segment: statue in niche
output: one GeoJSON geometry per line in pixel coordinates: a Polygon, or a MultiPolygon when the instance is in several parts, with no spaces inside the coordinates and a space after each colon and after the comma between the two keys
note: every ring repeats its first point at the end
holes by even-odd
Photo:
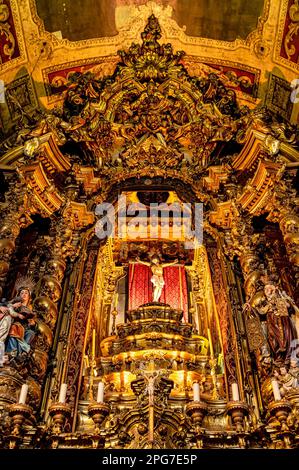
{"type": "Polygon", "coordinates": [[[35,315],[32,310],[31,305],[31,300],[33,284],[31,280],[26,278],[20,278],[17,282],[15,287],[17,291],[17,297],[8,302],[3,303],[0,308],[0,312],[3,317],[0,325],[2,341],[6,342],[5,352],[12,358],[18,357],[19,358],[29,353],[31,349],[31,344],[36,334],[36,324],[35,315]]]}
{"type": "Polygon", "coordinates": [[[297,334],[295,326],[290,316],[290,311],[294,305],[290,298],[275,285],[271,283],[269,283],[264,286],[265,301],[259,308],[259,314],[266,314],[266,319],[267,339],[274,361],[283,362],[290,359],[292,342],[297,339],[297,334]]]}
{"type": "Polygon", "coordinates": [[[263,285],[264,300],[254,307],[248,302],[243,305],[243,310],[249,346],[250,351],[255,353],[260,377],[265,378],[270,376],[273,370],[273,366],[282,367],[292,361],[295,353],[294,345],[298,343],[296,329],[290,316],[297,308],[293,301],[284,291],[280,291],[278,287],[271,281],[264,277],[263,285]]]}
{"type": "Polygon", "coordinates": [[[137,260],[139,263],[150,267],[152,274],[151,281],[153,285],[153,301],[158,303],[161,296],[163,287],[164,287],[165,283],[163,275],[163,268],[174,265],[178,263],[177,259],[172,262],[168,263],[162,263],[159,254],[153,254],[150,259],[150,262],[141,261],[138,256],[137,260]]]}

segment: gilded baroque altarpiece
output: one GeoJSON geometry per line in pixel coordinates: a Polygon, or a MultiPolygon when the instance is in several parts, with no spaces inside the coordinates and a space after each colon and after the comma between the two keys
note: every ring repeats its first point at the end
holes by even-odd
{"type": "MultiPolygon", "coordinates": [[[[160,5],[143,6],[137,20],[121,27],[118,38],[105,39],[106,54],[74,60],[80,48],[94,43],[76,44],[47,34],[34,10],[34,2],[21,1],[21,9],[29,9],[35,21],[32,30],[32,48],[41,60],[50,63],[55,50],[68,49],[71,59],[63,68],[55,64],[37,68],[35,83],[23,78],[8,89],[8,111],[13,116],[20,104],[19,85],[24,101],[18,130],[2,144],[0,162],[5,189],[1,207],[0,242],[0,283],[3,297],[0,307],[1,352],[0,383],[0,446],[14,448],[165,448],[184,449],[207,448],[297,448],[299,430],[298,301],[298,198],[295,187],[299,153],[297,127],[278,119],[271,107],[257,107],[256,90],[262,77],[257,60],[274,60],[281,52],[267,41],[267,28],[276,8],[268,1],[257,30],[246,40],[224,43],[187,37],[160,5]],[[120,196],[125,196],[125,204],[148,209],[151,203],[174,203],[179,212],[171,215],[171,231],[163,235],[163,217],[157,218],[157,237],[150,237],[152,220],[146,217],[138,236],[118,225],[112,236],[97,237],[99,218],[98,207],[108,202],[118,216],[120,196]],[[174,231],[180,220],[180,208],[190,207],[191,214],[197,203],[203,205],[203,242],[186,248],[186,234],[174,231]],[[215,55],[213,61],[191,54],[195,47],[221,47],[234,61],[215,55]],[[33,112],[37,79],[44,85],[43,103],[49,110],[33,112]],[[255,58],[251,64],[236,73],[243,51],[251,51],[255,58]],[[184,43],[188,52],[174,51],[184,43]]],[[[10,5],[17,11],[12,26],[3,0],[0,28],[6,28],[8,45],[3,54],[10,55],[11,62],[2,61],[9,77],[12,60],[26,63],[26,52],[20,36],[20,11],[13,0],[10,5]]],[[[281,30],[278,36],[284,48],[280,56],[287,63],[290,76],[298,68],[293,59],[291,20],[297,22],[294,8],[281,12],[281,25],[289,10],[287,38],[281,30]]],[[[284,117],[296,117],[296,106],[283,109],[284,117]]]]}

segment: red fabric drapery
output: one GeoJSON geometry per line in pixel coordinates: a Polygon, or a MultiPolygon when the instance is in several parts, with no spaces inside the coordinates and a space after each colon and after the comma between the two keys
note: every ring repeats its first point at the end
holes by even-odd
{"type": "MultiPolygon", "coordinates": [[[[163,275],[165,283],[160,299],[161,303],[169,304],[172,308],[184,310],[184,320],[187,321],[188,317],[188,301],[186,275],[184,266],[171,266],[163,268],[163,275]]],[[[153,286],[151,282],[151,276],[152,276],[150,267],[139,264],[131,264],[129,267],[129,310],[135,309],[144,304],[153,300],[153,286]]]]}
{"type": "Polygon", "coordinates": [[[139,306],[151,301],[152,299],[151,287],[152,285],[150,281],[151,276],[151,272],[148,266],[143,265],[139,264],[129,264],[129,311],[138,308],[139,306]]]}

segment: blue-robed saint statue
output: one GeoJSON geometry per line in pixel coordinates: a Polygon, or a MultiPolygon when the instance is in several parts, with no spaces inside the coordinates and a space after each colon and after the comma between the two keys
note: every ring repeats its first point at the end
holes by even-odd
{"type": "Polygon", "coordinates": [[[17,296],[9,302],[3,302],[0,308],[0,341],[5,343],[5,352],[13,357],[21,355],[23,353],[29,353],[32,341],[35,335],[36,322],[34,314],[30,305],[31,304],[32,286],[31,282],[22,282],[19,280],[17,288],[17,296]]]}

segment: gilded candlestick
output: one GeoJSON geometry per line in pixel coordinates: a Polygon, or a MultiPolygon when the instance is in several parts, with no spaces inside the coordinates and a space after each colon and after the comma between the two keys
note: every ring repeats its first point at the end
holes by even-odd
{"type": "Polygon", "coordinates": [[[32,416],[33,412],[32,408],[28,405],[23,403],[16,403],[9,406],[9,415],[11,419],[12,423],[12,429],[9,440],[9,448],[15,448],[17,443],[21,438],[23,425],[26,419],[30,418],[32,416]]]}
{"type": "Polygon", "coordinates": [[[61,434],[63,431],[67,420],[71,415],[71,409],[69,405],[65,403],[62,403],[56,402],[51,405],[49,409],[49,413],[51,417],[53,422],[53,426],[52,430],[54,434],[61,434]]]}
{"type": "Polygon", "coordinates": [[[110,407],[107,403],[101,402],[93,402],[89,404],[88,409],[88,413],[90,417],[91,417],[95,424],[95,432],[98,434],[100,431],[100,427],[103,422],[108,415],[110,411],[110,407]]]}

